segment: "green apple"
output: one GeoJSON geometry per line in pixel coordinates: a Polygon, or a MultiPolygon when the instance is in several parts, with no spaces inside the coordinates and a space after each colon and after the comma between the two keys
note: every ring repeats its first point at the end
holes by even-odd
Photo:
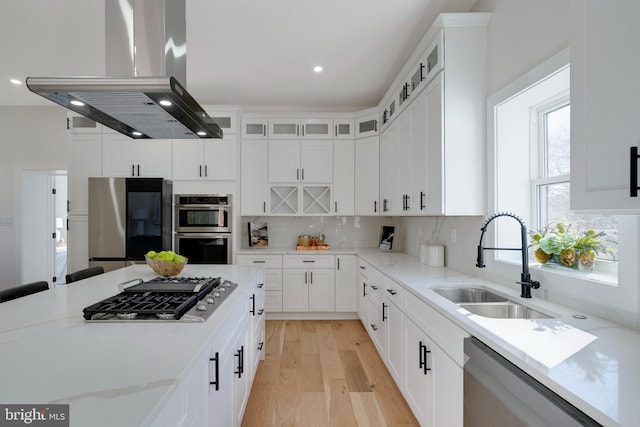
{"type": "Polygon", "coordinates": [[[183,256],[179,255],[176,255],[174,259],[174,262],[179,263],[183,263],[187,261],[187,258],[183,256]]]}
{"type": "Polygon", "coordinates": [[[156,258],[158,254],[155,251],[151,250],[145,255],[149,258],[152,259],[156,258]]]}

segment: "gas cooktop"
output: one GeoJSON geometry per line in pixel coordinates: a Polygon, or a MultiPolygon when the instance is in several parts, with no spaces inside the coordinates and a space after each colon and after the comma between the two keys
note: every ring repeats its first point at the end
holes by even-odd
{"type": "Polygon", "coordinates": [[[238,284],[218,278],[176,277],[157,277],[148,281],[138,279],[120,284],[119,287],[123,287],[121,293],[84,308],[84,319],[88,322],[116,322],[157,321],[204,322],[236,288],[238,284]],[[123,286],[135,282],[136,283],[127,287],[123,286]]]}

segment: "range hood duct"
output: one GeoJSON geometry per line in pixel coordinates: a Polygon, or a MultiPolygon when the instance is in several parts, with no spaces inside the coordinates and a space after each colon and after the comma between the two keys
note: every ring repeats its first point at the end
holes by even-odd
{"type": "Polygon", "coordinates": [[[132,138],[169,139],[222,138],[222,130],[179,82],[186,80],[186,25],[185,0],[105,0],[106,54],[106,75],[119,77],[27,77],[26,84],[31,91],[67,108],[132,138]]]}

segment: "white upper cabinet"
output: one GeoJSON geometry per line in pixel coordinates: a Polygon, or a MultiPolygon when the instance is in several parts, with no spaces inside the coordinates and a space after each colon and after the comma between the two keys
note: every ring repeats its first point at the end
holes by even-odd
{"type": "Polygon", "coordinates": [[[238,116],[237,112],[233,111],[218,111],[210,107],[203,107],[207,113],[211,117],[211,121],[219,126],[223,132],[223,136],[234,134],[238,133],[238,125],[237,120],[238,116]]]}
{"type": "Polygon", "coordinates": [[[132,139],[115,132],[105,132],[103,136],[102,153],[102,174],[106,177],[155,177],[172,178],[172,164],[171,160],[172,140],[146,139],[132,139]]]}
{"type": "Polygon", "coordinates": [[[100,134],[92,133],[86,134],[69,134],[68,139],[69,147],[68,151],[69,155],[68,190],[69,208],[69,215],[88,215],[88,177],[102,177],[102,164],[101,160],[102,144],[102,138],[100,134]]]}
{"type": "Polygon", "coordinates": [[[353,140],[337,140],[333,142],[334,146],[333,155],[334,153],[333,165],[334,211],[335,215],[347,216],[354,215],[355,179],[355,144],[353,140]]]}
{"type": "Polygon", "coordinates": [[[269,138],[278,139],[333,139],[333,121],[329,119],[305,119],[301,120],[295,119],[269,119],[269,138]]]}
{"type": "Polygon", "coordinates": [[[173,153],[174,171],[173,178],[177,180],[236,180],[236,162],[237,140],[235,135],[226,135],[221,139],[179,140],[173,140],[173,153]]]}
{"type": "Polygon", "coordinates": [[[370,136],[377,135],[379,131],[378,122],[379,118],[379,114],[376,112],[360,117],[356,118],[356,138],[361,138],[370,136]]]}
{"type": "Polygon", "coordinates": [[[242,125],[242,139],[267,139],[268,119],[256,119],[252,118],[250,119],[244,119],[242,125]]]}
{"type": "Polygon", "coordinates": [[[86,134],[87,133],[95,133],[99,134],[102,132],[103,126],[93,120],[86,117],[73,112],[67,112],[67,129],[69,134],[80,133],[86,134]]]}
{"type": "Polygon", "coordinates": [[[249,140],[242,141],[241,154],[242,161],[241,176],[241,205],[240,207],[242,216],[259,215],[265,215],[267,212],[267,198],[268,194],[267,183],[267,164],[266,160],[268,153],[267,141],[263,140],[249,140]]]}
{"type": "Polygon", "coordinates": [[[380,146],[378,135],[356,140],[355,145],[355,215],[379,215],[380,210],[379,199],[379,146],[380,146]]]}
{"type": "Polygon", "coordinates": [[[334,131],[334,139],[354,139],[355,134],[354,125],[354,119],[337,119],[333,121],[334,131]]]}
{"type": "Polygon", "coordinates": [[[269,149],[268,161],[269,167],[269,182],[274,183],[298,182],[313,183],[331,183],[333,179],[333,142],[329,140],[278,140],[270,139],[268,143],[269,149]]]}
{"type": "Polygon", "coordinates": [[[381,198],[383,213],[390,215],[483,215],[485,211],[484,129],[486,94],[486,28],[489,14],[441,14],[418,47],[422,54],[404,66],[401,77],[387,93],[382,108],[384,128],[380,138],[381,198]]]}
{"type": "Polygon", "coordinates": [[[631,195],[639,185],[640,159],[633,157],[632,147],[640,147],[640,80],[637,73],[640,68],[640,57],[637,53],[640,36],[640,2],[633,0],[610,2],[599,0],[574,0],[571,4],[572,14],[571,71],[571,210],[602,211],[640,214],[640,197],[631,195]]]}

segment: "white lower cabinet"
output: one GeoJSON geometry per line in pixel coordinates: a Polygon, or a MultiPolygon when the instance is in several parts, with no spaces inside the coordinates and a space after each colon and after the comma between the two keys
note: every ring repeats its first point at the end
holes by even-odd
{"type": "Polygon", "coordinates": [[[357,259],[355,255],[336,255],[335,285],[335,312],[357,312],[357,276],[356,269],[357,259]]]}
{"type": "Polygon", "coordinates": [[[283,260],[283,289],[282,293],[283,303],[283,312],[335,312],[335,257],[331,255],[315,256],[293,255],[284,255],[283,260]]]}
{"type": "Polygon", "coordinates": [[[358,314],[390,373],[421,426],[463,427],[463,339],[469,335],[397,283],[364,261],[358,260],[358,314]]]}
{"type": "Polygon", "coordinates": [[[240,265],[264,265],[264,307],[266,312],[282,312],[282,255],[255,255],[237,254],[237,263],[240,265]]]}

